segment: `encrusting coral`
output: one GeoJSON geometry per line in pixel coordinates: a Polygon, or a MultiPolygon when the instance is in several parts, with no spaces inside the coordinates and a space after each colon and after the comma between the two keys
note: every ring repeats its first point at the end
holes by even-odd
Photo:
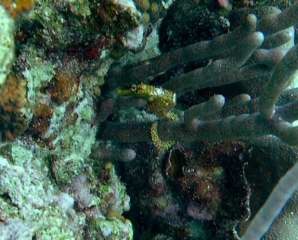
{"type": "MultiPolygon", "coordinates": [[[[0,33],[0,83],[1,107],[0,182],[0,239],[92,239],[131,240],[133,236],[133,229],[131,221],[121,215],[130,209],[129,197],[126,193],[125,187],[117,176],[112,163],[105,169],[105,162],[95,156],[91,158],[91,149],[97,141],[96,136],[98,125],[96,118],[96,98],[100,93],[100,87],[103,83],[103,77],[113,59],[111,51],[115,54],[119,51],[119,57],[126,52],[127,33],[140,25],[140,15],[132,1],[128,1],[129,7],[121,1],[114,1],[114,6],[120,14],[117,20],[110,18],[110,23],[100,24],[100,14],[109,15],[99,5],[99,1],[42,1],[27,1],[0,1],[1,26],[0,33]],[[80,184],[75,180],[83,175],[86,179],[85,183],[80,184]],[[77,188],[85,188],[79,194],[72,188],[77,184],[77,188]],[[91,199],[87,204],[82,204],[82,199],[91,199]],[[122,23],[123,29],[118,29],[118,23],[122,23]]],[[[135,36],[133,31],[128,38],[141,42],[143,34],[135,36]]]]}

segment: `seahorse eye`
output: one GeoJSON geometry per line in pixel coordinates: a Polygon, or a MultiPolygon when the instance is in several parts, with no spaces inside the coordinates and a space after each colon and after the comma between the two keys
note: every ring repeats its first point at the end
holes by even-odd
{"type": "Polygon", "coordinates": [[[131,91],[136,92],[137,91],[137,87],[134,83],[131,87],[131,91]]]}

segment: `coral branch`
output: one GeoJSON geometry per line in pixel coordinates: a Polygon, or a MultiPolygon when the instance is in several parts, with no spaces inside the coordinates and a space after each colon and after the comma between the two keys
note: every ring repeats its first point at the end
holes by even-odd
{"type": "Polygon", "coordinates": [[[127,148],[121,148],[111,145],[108,144],[104,146],[100,145],[99,147],[98,145],[95,151],[91,154],[96,158],[98,158],[102,160],[115,161],[119,161],[128,162],[134,159],[136,155],[136,153],[133,149],[127,148]]]}
{"type": "Polygon", "coordinates": [[[193,119],[198,117],[202,120],[204,120],[212,118],[217,113],[221,110],[225,103],[225,98],[221,95],[215,95],[206,102],[196,105],[193,106],[188,109],[184,112],[184,122],[188,125],[190,124],[193,119]]]}
{"type": "Polygon", "coordinates": [[[146,142],[150,142],[151,140],[151,135],[150,130],[152,123],[133,123],[135,122],[127,123],[121,123],[109,122],[104,126],[103,130],[100,135],[101,139],[106,140],[111,140],[119,142],[127,143],[146,142]]]}
{"type": "Polygon", "coordinates": [[[246,62],[251,56],[256,49],[261,46],[264,40],[264,37],[263,33],[259,32],[254,32],[249,35],[238,43],[237,44],[231,53],[231,55],[227,58],[227,62],[235,67],[240,67],[246,63],[246,62]]]}
{"type": "Polygon", "coordinates": [[[268,49],[274,48],[284,44],[292,40],[292,32],[288,31],[280,31],[282,32],[278,32],[267,37],[262,46],[263,48],[268,49]]]}
{"type": "Polygon", "coordinates": [[[263,206],[259,211],[250,224],[244,235],[241,238],[241,240],[257,240],[262,238],[262,237],[268,230],[275,219],[279,214],[286,203],[296,190],[297,190],[298,186],[297,176],[298,174],[298,162],[285,174],[285,176],[281,178],[276,186],[263,206]]]}
{"type": "MultiPolygon", "coordinates": [[[[129,96],[134,98],[120,98],[107,100],[102,106],[103,119],[99,135],[101,141],[110,140],[120,143],[151,143],[158,152],[158,158],[145,157],[151,167],[161,174],[160,165],[161,158],[169,150],[174,153],[175,146],[192,148],[199,145],[199,151],[207,145],[212,145],[219,142],[227,143],[245,139],[245,144],[249,144],[257,139],[267,136],[273,136],[286,143],[288,147],[298,145],[298,127],[294,126],[293,122],[298,119],[298,90],[285,90],[297,72],[298,66],[298,47],[294,43],[294,26],[298,21],[298,3],[295,3],[283,12],[275,7],[257,7],[254,11],[249,8],[235,12],[236,16],[243,23],[229,33],[220,35],[209,41],[204,41],[180,48],[140,63],[122,67],[113,65],[108,74],[107,91],[118,89],[117,96],[129,96]],[[131,107],[135,107],[134,112],[142,116],[141,121],[130,122],[129,118],[122,118],[124,112],[119,110],[131,107]],[[226,98],[222,95],[215,95],[207,101],[202,103],[202,99],[213,94],[219,94],[223,92],[227,94],[226,98]],[[251,96],[245,93],[251,94],[253,89],[257,90],[251,96]],[[236,88],[230,83],[239,83],[236,88]],[[256,83],[263,86],[255,88],[256,83]],[[149,116],[146,110],[154,114],[149,116]],[[246,16],[251,10],[253,14],[246,16]],[[165,107],[165,111],[157,111],[165,107]],[[112,113],[114,117],[108,118],[112,113]],[[192,92],[188,97],[187,92],[192,92]],[[114,121],[119,118],[119,122],[114,121]]],[[[293,188],[286,192],[285,188],[293,183],[293,174],[297,174],[297,165],[282,180],[273,193],[273,200],[268,200],[272,206],[260,213],[262,221],[256,220],[248,229],[242,240],[259,239],[267,230],[279,211],[293,192],[293,188]],[[266,214],[270,216],[268,221],[263,221],[266,214]],[[285,195],[279,199],[280,192],[285,195]]],[[[182,182],[181,175],[185,173],[190,174],[192,180],[183,183],[188,189],[195,176],[202,174],[191,166],[198,164],[200,169],[204,163],[195,160],[189,163],[189,169],[177,170],[175,164],[179,165],[183,164],[180,155],[167,160],[173,168],[173,174],[182,182]]],[[[120,148],[114,151],[108,148],[104,148],[97,150],[102,159],[111,159],[122,158],[128,161],[135,157],[134,146],[124,150],[120,148]]],[[[191,199],[196,202],[192,205],[188,203],[187,214],[194,218],[201,214],[200,209],[201,199],[191,199]]],[[[167,191],[165,182],[163,187],[158,186],[160,196],[164,197],[167,191]]],[[[238,237],[235,230],[236,224],[228,229],[233,232],[234,240],[238,237]]],[[[185,155],[189,156],[195,153],[186,151],[185,155]]],[[[241,215],[243,221],[249,217],[241,215]]],[[[228,150],[220,148],[220,153],[228,150]]],[[[232,239],[226,235],[223,239],[232,239]]],[[[236,161],[243,160],[237,157],[236,161]]],[[[211,195],[210,200],[216,197],[211,195]]],[[[220,224],[225,225],[220,219],[220,224]]],[[[226,156],[230,160],[232,156],[226,156]]]]}
{"type": "Polygon", "coordinates": [[[211,58],[215,58],[221,55],[225,55],[233,49],[235,45],[245,36],[256,29],[256,17],[253,15],[249,15],[245,20],[241,26],[230,33],[217,37],[210,41],[205,41],[193,44],[161,55],[155,58],[145,61],[134,66],[127,66],[123,68],[118,66],[113,68],[109,71],[107,83],[111,89],[118,87],[125,86],[142,82],[146,83],[156,76],[180,64],[185,64],[197,60],[203,60],[211,58]],[[124,77],[126,81],[122,81],[124,77]]]}
{"type": "MultiPolygon", "coordinates": [[[[181,95],[189,91],[211,87],[215,87],[225,85],[231,83],[242,81],[248,81],[260,77],[258,72],[255,72],[254,67],[250,68],[239,69],[250,57],[257,47],[261,45],[263,41],[263,34],[255,32],[251,34],[237,45],[229,58],[217,60],[210,64],[205,67],[194,70],[179,77],[174,78],[170,80],[163,84],[163,87],[177,93],[177,96],[181,95]]],[[[267,72],[262,69],[260,72],[261,75],[267,74],[267,72]]]]}
{"type": "Polygon", "coordinates": [[[250,60],[252,62],[265,65],[270,68],[274,67],[276,64],[280,62],[286,53],[286,51],[285,50],[277,49],[267,50],[269,49],[260,49],[256,51],[255,52],[250,60]]]}
{"type": "Polygon", "coordinates": [[[289,122],[293,122],[297,120],[298,118],[298,101],[294,101],[294,102],[289,103],[281,107],[277,107],[276,111],[277,115],[278,115],[284,119],[289,122]]]}
{"type": "MultiPolygon", "coordinates": [[[[263,119],[259,113],[253,114],[244,114],[237,116],[231,116],[227,118],[218,120],[208,121],[202,121],[195,119],[192,122],[192,126],[193,130],[192,134],[184,137],[182,141],[193,141],[197,140],[216,141],[231,140],[238,139],[253,138],[266,135],[274,135],[280,138],[284,141],[291,145],[297,145],[298,141],[298,134],[297,129],[293,127],[289,124],[279,119],[275,119],[271,121],[267,121],[263,119]]],[[[177,134],[174,135],[170,133],[170,125],[160,127],[161,134],[160,138],[165,137],[167,140],[173,136],[174,140],[177,134]]],[[[179,129],[181,136],[186,134],[182,134],[183,130],[179,129]]],[[[178,130],[176,125],[173,129],[178,130]]]]}
{"type": "Polygon", "coordinates": [[[282,30],[290,27],[294,25],[298,22],[298,14],[297,16],[298,8],[298,3],[295,3],[290,7],[285,10],[279,14],[273,14],[266,16],[258,23],[257,30],[263,32],[265,33],[263,34],[272,34],[278,32],[282,30]]]}
{"type": "MultiPolygon", "coordinates": [[[[280,117],[276,115],[274,119],[265,120],[260,113],[255,113],[253,114],[242,114],[238,116],[232,116],[222,119],[207,121],[202,121],[196,118],[192,120],[187,117],[187,125],[183,122],[159,121],[157,127],[157,133],[161,141],[168,141],[191,142],[199,140],[202,141],[217,141],[253,138],[268,135],[274,135],[291,145],[298,145],[298,128],[280,119],[280,117]]],[[[152,123],[107,123],[101,135],[102,138],[106,140],[111,140],[128,143],[143,142],[149,142],[153,139],[150,134],[152,123]]],[[[278,111],[289,112],[289,110],[284,108],[294,107],[290,105],[286,105],[278,111]]]]}
{"type": "Polygon", "coordinates": [[[109,116],[115,112],[120,110],[123,109],[132,107],[139,108],[144,108],[148,105],[146,100],[140,98],[130,97],[118,97],[116,100],[111,98],[107,99],[101,103],[98,116],[98,121],[102,122],[106,121],[109,116]]]}
{"type": "MultiPolygon", "coordinates": [[[[297,107],[298,101],[298,88],[292,88],[294,89],[285,90],[281,95],[278,102],[278,106],[276,106],[276,111],[277,115],[287,121],[292,122],[298,119],[298,111],[297,107]]],[[[244,101],[240,99],[237,102],[236,99],[232,103],[230,100],[227,104],[226,103],[222,109],[221,113],[217,113],[223,118],[228,117],[228,116],[233,115],[238,115],[246,113],[250,113],[259,112],[259,98],[254,98],[256,99],[246,100],[244,101]]]]}
{"type": "Polygon", "coordinates": [[[291,78],[294,74],[298,68],[298,46],[295,46],[290,50],[282,60],[275,68],[273,75],[271,79],[265,88],[263,93],[260,98],[260,113],[267,118],[271,118],[274,113],[274,108],[277,101],[283,90],[287,87],[289,83],[292,79],[291,78]]]}

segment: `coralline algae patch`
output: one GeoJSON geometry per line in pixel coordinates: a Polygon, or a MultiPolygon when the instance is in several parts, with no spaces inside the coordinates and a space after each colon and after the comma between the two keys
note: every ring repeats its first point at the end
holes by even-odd
{"type": "MultiPolygon", "coordinates": [[[[125,187],[117,176],[112,164],[107,165],[100,159],[90,157],[91,149],[97,141],[96,103],[104,77],[110,65],[114,61],[110,54],[110,39],[119,39],[123,50],[127,32],[139,27],[141,14],[136,8],[133,1],[113,1],[113,8],[118,14],[117,22],[106,12],[99,11],[104,3],[108,10],[109,1],[93,2],[85,0],[57,1],[41,1],[30,1],[0,1],[0,24],[1,28],[0,41],[0,116],[2,141],[0,145],[0,239],[32,240],[58,239],[59,240],[84,239],[133,240],[132,222],[121,215],[130,209],[130,202],[125,187]],[[90,58],[87,50],[92,47],[98,52],[90,58]],[[95,163],[100,166],[96,171],[92,168],[95,163]],[[104,26],[98,23],[100,19],[106,21],[104,26]],[[84,184],[76,179],[86,179],[84,184]],[[14,21],[19,22],[16,30],[14,21]],[[79,182],[79,187],[73,187],[79,182]],[[107,43],[101,39],[108,39],[107,43]],[[15,52],[15,40],[17,48],[15,52]],[[73,51],[73,47],[78,51],[73,51]]],[[[142,39],[143,35],[137,34],[137,40],[142,39]]],[[[132,30],[130,37],[135,38],[132,30]]]]}
{"type": "Polygon", "coordinates": [[[7,12],[4,7],[0,4],[0,24],[1,28],[0,41],[0,86],[4,83],[6,78],[10,71],[10,68],[14,59],[15,54],[14,31],[14,22],[10,15],[7,12]]]}
{"type": "MultiPolygon", "coordinates": [[[[88,180],[93,181],[93,185],[100,185],[100,180],[96,179],[92,169],[93,161],[98,161],[98,159],[90,159],[91,148],[96,143],[96,137],[97,127],[93,124],[95,116],[93,99],[85,95],[81,85],[77,93],[71,97],[63,98],[59,101],[52,97],[48,98],[49,102],[38,104],[34,110],[28,133],[33,136],[38,136],[39,141],[41,147],[47,154],[42,160],[46,166],[41,173],[46,172],[51,176],[50,180],[55,188],[63,188],[72,184],[75,178],[85,173],[88,180]]],[[[80,218],[80,224],[91,226],[87,230],[73,231],[78,228],[74,226],[66,230],[71,234],[64,238],[61,232],[54,233],[46,230],[48,225],[41,225],[45,232],[41,236],[54,236],[60,234],[57,239],[84,239],[84,233],[94,237],[90,239],[132,239],[132,226],[130,222],[121,216],[122,212],[129,210],[129,205],[124,187],[116,176],[115,171],[111,171],[111,176],[112,182],[106,184],[98,190],[92,189],[95,193],[93,197],[95,201],[78,212],[72,209],[73,214],[78,214],[80,218]],[[116,203],[113,211],[121,213],[115,217],[106,217],[108,213],[106,212],[107,206],[113,205],[112,201],[126,202],[125,209],[116,203]],[[88,222],[96,222],[96,225],[89,225],[88,222]],[[115,195],[114,200],[110,199],[111,194],[115,195]]],[[[28,69],[26,72],[27,79],[35,79],[42,75],[28,69]]],[[[33,99],[38,102],[45,99],[43,94],[37,94],[33,99]]],[[[56,220],[60,222],[65,222],[62,215],[57,215],[56,220]]],[[[53,80],[48,81],[42,80],[46,83],[53,81],[55,82],[56,74],[49,74],[53,80]]],[[[73,202],[80,201],[74,197],[73,202]]],[[[36,151],[38,154],[41,150],[39,148],[36,151]]],[[[66,91],[60,93],[64,96],[66,91]]],[[[50,214],[53,209],[48,209],[50,214]]],[[[58,91],[56,96],[60,96],[58,91]]],[[[37,239],[47,239],[41,237],[37,239]]]]}
{"type": "Polygon", "coordinates": [[[85,239],[85,234],[92,234],[93,239],[133,239],[132,226],[129,220],[121,217],[121,213],[129,209],[129,198],[125,192],[125,188],[119,181],[111,165],[109,172],[104,173],[109,175],[110,181],[102,183],[103,185],[98,190],[98,194],[90,195],[94,200],[86,209],[78,211],[74,207],[74,203],[80,199],[88,197],[88,186],[80,186],[86,188],[81,190],[80,196],[73,193],[70,189],[69,192],[62,192],[51,178],[51,170],[48,164],[49,152],[33,144],[26,146],[19,141],[16,141],[10,144],[3,144],[0,149],[1,154],[0,161],[0,204],[1,216],[0,233],[1,239],[17,239],[28,240],[33,238],[42,240],[45,239],[85,239]],[[113,210],[120,215],[110,216],[103,214],[109,205],[113,210]],[[33,155],[33,151],[39,153],[33,155]],[[95,223],[86,225],[89,222],[95,223]]]}
{"type": "Polygon", "coordinates": [[[19,142],[1,146],[1,155],[6,157],[0,157],[0,175],[1,211],[2,223],[0,226],[0,236],[4,239],[31,239],[35,236],[38,239],[46,239],[53,237],[56,239],[76,239],[73,237],[77,234],[70,229],[69,225],[73,224],[79,233],[83,226],[80,214],[75,214],[74,209],[72,217],[62,210],[55,200],[59,193],[47,175],[47,170],[42,155],[38,158],[32,155],[31,149],[33,148],[41,154],[43,152],[35,146],[28,147],[23,145],[19,142]]]}
{"type": "Polygon", "coordinates": [[[48,170],[45,164],[46,153],[38,158],[34,158],[30,148],[34,147],[36,151],[41,150],[34,146],[28,147],[16,142],[5,146],[1,146],[1,154],[6,155],[7,159],[2,157],[0,159],[0,192],[2,197],[0,202],[1,216],[1,221],[5,223],[0,225],[0,232],[2,239],[32,239],[33,237],[37,239],[84,239],[82,236],[83,230],[86,220],[83,213],[76,213],[73,207],[74,199],[66,193],[61,193],[54,185],[48,177],[48,170]]]}

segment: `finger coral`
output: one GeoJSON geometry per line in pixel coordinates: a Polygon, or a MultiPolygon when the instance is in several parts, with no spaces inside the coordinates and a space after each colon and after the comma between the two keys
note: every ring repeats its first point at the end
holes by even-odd
{"type": "MultiPolygon", "coordinates": [[[[147,143],[156,147],[159,158],[148,165],[154,168],[152,175],[159,171],[162,176],[163,172],[156,167],[163,165],[162,157],[171,146],[161,149],[162,143],[166,144],[170,142],[193,147],[201,142],[210,144],[221,142],[239,141],[244,142],[270,135],[278,138],[290,146],[298,146],[298,136],[297,127],[291,123],[297,119],[296,111],[297,103],[295,99],[280,105],[279,100],[282,95],[286,95],[291,82],[296,81],[297,61],[297,48],[294,44],[293,37],[293,27],[298,21],[294,13],[297,9],[297,3],[282,11],[276,8],[260,8],[253,10],[245,9],[245,17],[237,15],[237,9],[232,13],[236,15],[240,24],[227,33],[187,45],[179,48],[172,46],[171,50],[151,59],[135,64],[123,66],[113,66],[109,71],[107,79],[108,89],[112,91],[118,87],[136,86],[143,84],[157,85],[166,91],[173,91],[177,96],[177,119],[149,119],[141,121],[120,121],[106,121],[100,132],[101,139],[110,140],[125,144],[147,143]],[[195,100],[202,99],[205,91],[211,95],[215,95],[207,101],[201,100],[197,104],[187,105],[185,99],[189,98],[188,93],[196,96],[195,100]],[[228,88],[238,89],[233,94],[228,88]]],[[[192,162],[191,181],[187,177],[187,168],[183,167],[179,176],[184,176],[182,183],[182,191],[189,191],[195,187],[199,194],[191,197],[193,202],[189,211],[192,217],[208,215],[208,204],[202,204],[205,198],[210,197],[209,204],[223,197],[214,181],[204,180],[205,169],[197,170],[192,162]]],[[[169,190],[171,186],[166,184],[167,179],[164,175],[165,180],[159,198],[151,197],[157,201],[166,201],[165,207],[149,204],[150,208],[160,211],[171,211],[167,208],[172,204],[172,212],[167,215],[156,214],[156,217],[163,218],[165,222],[169,221],[182,214],[178,203],[173,200],[173,191],[169,190]]],[[[220,227],[215,235],[226,240],[227,236],[239,239],[234,228],[237,224],[230,226],[234,234],[226,235],[230,227],[220,227]]],[[[256,224],[258,226],[264,225],[264,229],[268,228],[285,203],[284,200],[276,210],[275,215],[267,222],[256,224]]],[[[113,116],[122,115],[118,108],[113,106],[108,114],[113,116]]],[[[260,239],[266,230],[259,233],[248,239],[260,239]]],[[[144,108],[150,110],[150,105],[138,106],[131,103],[130,107],[144,108]]],[[[177,222],[167,224],[174,226],[184,224],[177,222]]],[[[291,191],[286,199],[292,195],[296,188],[291,191]]],[[[256,231],[248,229],[247,235],[256,231]]],[[[216,161],[216,154],[209,161],[216,161]]],[[[162,36],[167,34],[161,27],[162,36]]],[[[177,161],[175,165],[181,166],[182,162],[177,161]]],[[[147,101],[144,96],[136,96],[147,101]]],[[[216,218],[220,219],[219,212],[216,218]]],[[[172,36],[169,30],[169,38],[172,36]]],[[[249,190],[246,197],[249,198],[249,190]]]]}

